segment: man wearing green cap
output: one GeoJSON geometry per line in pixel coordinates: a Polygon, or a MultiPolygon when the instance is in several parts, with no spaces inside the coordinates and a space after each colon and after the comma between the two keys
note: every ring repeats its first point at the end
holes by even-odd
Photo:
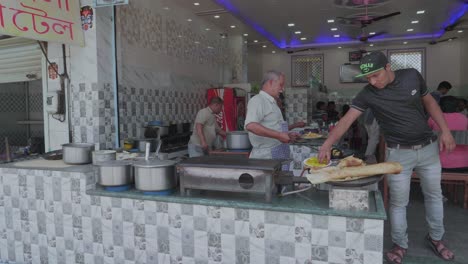
{"type": "Polygon", "coordinates": [[[441,168],[439,156],[439,149],[450,152],[455,148],[455,143],[438,104],[428,92],[424,79],[416,69],[405,69],[392,71],[386,56],[381,52],[373,52],[365,55],[360,62],[361,74],[356,77],[365,76],[369,83],[358,94],[353,100],[351,108],[330,134],[320,149],[319,160],[329,160],[332,145],[339,140],[357,118],[368,108],[372,110],[383,132],[386,142],[386,160],[400,163],[403,167],[403,171],[399,174],[387,176],[390,192],[390,210],[391,232],[393,248],[384,255],[390,263],[401,263],[408,247],[406,208],[408,204],[410,189],[411,175],[414,169],[420,178],[425,202],[426,216],[429,232],[426,238],[426,242],[437,255],[445,260],[454,260],[454,254],[443,244],[442,239],[444,234],[443,215],[443,206],[441,186],[441,168]],[[439,141],[428,126],[425,109],[442,130],[439,141]]]}

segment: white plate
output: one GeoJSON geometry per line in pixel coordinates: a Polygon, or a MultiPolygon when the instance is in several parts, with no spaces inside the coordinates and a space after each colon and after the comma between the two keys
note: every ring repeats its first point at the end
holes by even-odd
{"type": "MultiPolygon", "coordinates": [[[[307,162],[305,161],[313,157],[315,156],[312,156],[308,158],[303,161],[303,166],[307,168],[312,168],[304,162],[307,162]]],[[[320,169],[328,167],[332,164],[332,161],[330,160],[327,165],[326,165],[322,167],[315,167],[319,169],[320,169]]]]}

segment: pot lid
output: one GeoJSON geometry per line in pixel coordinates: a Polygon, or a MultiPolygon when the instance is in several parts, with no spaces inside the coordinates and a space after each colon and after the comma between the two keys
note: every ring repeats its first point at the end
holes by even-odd
{"type": "Polygon", "coordinates": [[[134,167],[150,168],[163,167],[173,166],[176,165],[177,162],[172,160],[164,160],[154,159],[151,159],[147,160],[143,160],[133,163],[134,167]]]}
{"type": "Polygon", "coordinates": [[[84,148],[94,148],[95,146],[94,144],[90,143],[65,143],[67,144],[63,144],[62,147],[67,147],[84,148]]]}
{"type": "Polygon", "coordinates": [[[108,161],[98,162],[99,163],[95,164],[96,166],[105,167],[115,167],[124,166],[128,166],[132,165],[132,161],[126,160],[112,160],[108,161]]]}

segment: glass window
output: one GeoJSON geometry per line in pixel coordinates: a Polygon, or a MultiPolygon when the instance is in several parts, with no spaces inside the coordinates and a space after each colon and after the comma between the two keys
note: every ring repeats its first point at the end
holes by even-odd
{"type": "Polygon", "coordinates": [[[413,68],[417,70],[425,77],[425,49],[409,49],[407,50],[389,50],[388,53],[389,62],[390,62],[392,70],[404,69],[409,68],[413,68]]]}
{"type": "Polygon", "coordinates": [[[323,54],[317,54],[315,55],[309,55],[291,56],[291,70],[292,74],[291,83],[292,87],[309,87],[311,80],[321,83],[323,83],[324,69],[323,54]]]}

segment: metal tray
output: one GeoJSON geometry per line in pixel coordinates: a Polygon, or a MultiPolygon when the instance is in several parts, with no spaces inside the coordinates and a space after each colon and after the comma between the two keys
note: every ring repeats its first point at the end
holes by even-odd
{"type": "Polygon", "coordinates": [[[326,183],[333,186],[342,187],[361,187],[373,184],[374,183],[378,182],[383,179],[384,175],[376,175],[374,176],[368,177],[355,180],[345,181],[338,181],[328,182],[326,183]]]}

